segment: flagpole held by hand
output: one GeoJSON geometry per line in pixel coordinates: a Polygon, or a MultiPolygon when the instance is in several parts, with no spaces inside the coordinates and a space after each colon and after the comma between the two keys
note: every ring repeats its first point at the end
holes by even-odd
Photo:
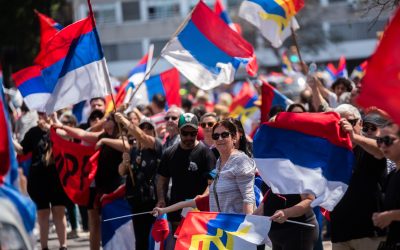
{"type": "Polygon", "coordinates": [[[144,212],[132,214],[122,216],[111,218],[104,220],[102,221],[105,222],[115,220],[124,218],[128,217],[132,217],[141,215],[148,214],[152,213],[154,211],[146,211],[148,212],[144,212]]]}

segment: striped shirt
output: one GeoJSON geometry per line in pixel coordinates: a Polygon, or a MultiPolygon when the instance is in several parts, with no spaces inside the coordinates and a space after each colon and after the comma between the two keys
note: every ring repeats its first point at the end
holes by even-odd
{"type": "Polygon", "coordinates": [[[216,162],[217,169],[221,169],[218,174],[218,176],[210,186],[209,190],[210,194],[210,211],[219,211],[214,193],[214,184],[216,190],[221,211],[227,213],[243,213],[243,204],[246,203],[255,205],[254,182],[255,171],[256,169],[254,160],[250,158],[242,152],[239,152],[231,155],[225,165],[220,168],[220,159],[216,162]]]}

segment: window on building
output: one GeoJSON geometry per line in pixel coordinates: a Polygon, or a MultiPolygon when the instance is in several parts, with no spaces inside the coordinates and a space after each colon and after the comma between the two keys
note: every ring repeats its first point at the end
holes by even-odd
{"type": "Polygon", "coordinates": [[[130,2],[122,2],[122,9],[123,21],[129,21],[140,20],[140,2],[138,1],[134,1],[130,2]]]}
{"type": "Polygon", "coordinates": [[[148,18],[151,19],[159,19],[177,16],[181,15],[180,14],[180,5],[178,0],[150,0],[152,1],[148,1],[148,18]]]}
{"type": "Polygon", "coordinates": [[[140,42],[131,42],[127,43],[103,45],[104,54],[107,61],[112,61],[129,60],[140,59],[142,56],[142,43],[140,42]]]}
{"type": "Polygon", "coordinates": [[[140,59],[142,56],[143,51],[142,50],[142,43],[140,42],[132,42],[128,43],[118,44],[117,46],[118,60],[127,60],[140,59]]]}
{"type": "Polygon", "coordinates": [[[154,40],[150,41],[150,44],[154,44],[154,50],[153,55],[154,53],[154,58],[155,58],[160,55],[161,52],[165,45],[167,44],[168,40],[169,39],[164,39],[166,40],[154,40]]]}
{"type": "Polygon", "coordinates": [[[329,35],[330,39],[337,42],[346,41],[356,40],[371,39],[376,39],[376,32],[384,29],[386,21],[377,21],[372,27],[370,22],[347,23],[337,24],[330,24],[329,35]]]}
{"type": "Polygon", "coordinates": [[[96,21],[96,23],[101,24],[112,23],[116,23],[116,5],[114,4],[94,4],[93,7],[93,11],[96,21]]]}

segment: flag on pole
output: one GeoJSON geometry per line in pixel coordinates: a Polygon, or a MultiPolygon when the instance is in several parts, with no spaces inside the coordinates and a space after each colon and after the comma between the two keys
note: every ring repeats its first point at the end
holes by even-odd
{"type": "Polygon", "coordinates": [[[262,90],[261,88],[262,93],[261,102],[261,122],[267,122],[270,117],[268,117],[270,111],[272,107],[278,105],[285,109],[288,108],[286,107],[294,102],[288,98],[268,83],[264,81],[262,85],[262,90]]]}
{"type": "Polygon", "coordinates": [[[330,63],[326,66],[326,70],[330,77],[332,81],[336,80],[338,78],[343,77],[341,78],[346,78],[348,77],[348,73],[346,63],[346,58],[343,56],[342,55],[339,59],[338,65],[337,69],[332,63],[330,63]]]}
{"type": "Polygon", "coordinates": [[[340,117],[336,112],[316,113],[298,113],[282,112],[277,115],[275,122],[269,122],[262,124],[254,137],[254,156],[259,173],[263,179],[271,188],[274,193],[283,194],[294,194],[311,193],[317,197],[310,205],[314,206],[320,206],[331,212],[343,196],[347,189],[352,172],[354,158],[351,141],[348,134],[344,133],[339,126],[340,117]]]}
{"type": "Polygon", "coordinates": [[[96,97],[102,97],[107,95],[107,83],[110,81],[107,66],[94,22],[91,17],[87,17],[72,24],[66,27],[53,36],[44,49],[44,56],[37,61],[38,64],[41,68],[41,73],[44,79],[47,93],[52,93],[45,106],[45,110],[48,114],[76,103],[96,97]]]}
{"type": "Polygon", "coordinates": [[[101,205],[102,205],[101,210],[102,220],[101,226],[102,242],[102,246],[104,250],[112,250],[116,249],[121,250],[135,250],[135,237],[133,225],[132,221],[132,217],[126,217],[108,221],[105,220],[123,216],[130,215],[132,211],[131,207],[125,198],[125,184],[111,194],[103,195],[101,205]]]}
{"type": "Polygon", "coordinates": [[[299,10],[304,6],[304,0],[290,0],[286,1],[272,0],[246,0],[242,2],[239,11],[239,16],[246,20],[258,28],[263,36],[270,41],[273,47],[280,47],[286,38],[291,35],[291,26],[295,30],[299,28],[299,25],[294,17],[299,10]]]}
{"type": "Polygon", "coordinates": [[[12,140],[11,128],[9,123],[10,119],[8,112],[2,86],[0,89],[0,163],[0,197],[9,200],[15,207],[27,232],[31,233],[35,225],[36,217],[36,206],[29,197],[25,196],[19,191],[18,176],[18,165],[12,140]]]}
{"type": "Polygon", "coordinates": [[[36,65],[34,66],[30,66],[23,69],[11,75],[17,87],[24,99],[24,101],[30,110],[35,110],[43,112],[45,111],[46,104],[50,98],[51,92],[47,87],[45,83],[44,79],[41,74],[41,68],[36,65]]]}
{"type": "Polygon", "coordinates": [[[41,51],[45,49],[47,43],[56,33],[62,29],[64,27],[51,18],[35,10],[35,12],[37,15],[39,19],[40,27],[40,36],[41,34],[40,43],[40,49],[41,51]]]}
{"type": "Polygon", "coordinates": [[[230,28],[240,34],[241,34],[241,32],[239,24],[237,24],[233,23],[231,19],[221,0],[216,0],[214,6],[214,11],[225,23],[229,25],[230,28]]]}
{"type": "Polygon", "coordinates": [[[258,123],[260,116],[260,110],[256,103],[257,99],[258,101],[258,96],[257,92],[252,85],[248,82],[244,82],[240,91],[237,96],[235,96],[229,109],[231,117],[239,119],[241,121],[246,134],[250,134],[252,131],[254,123],[258,123]]]}
{"type": "Polygon", "coordinates": [[[189,80],[198,87],[204,90],[209,90],[224,83],[229,85],[234,79],[235,72],[242,63],[246,65],[247,72],[251,75],[255,75],[257,71],[257,64],[255,54],[252,45],[243,39],[238,33],[234,31],[202,1],[198,2],[193,11],[190,19],[176,37],[172,38],[162,50],[162,56],[172,64],[189,80]]]}
{"type": "Polygon", "coordinates": [[[383,36],[376,50],[369,61],[365,76],[362,80],[362,90],[357,100],[358,103],[363,107],[367,108],[371,106],[375,106],[386,111],[397,124],[400,124],[400,114],[398,110],[400,103],[400,56],[400,48],[399,44],[400,40],[400,33],[398,32],[400,28],[400,8],[397,8],[397,10],[383,34],[383,36]]]}
{"type": "Polygon", "coordinates": [[[257,250],[257,245],[264,244],[271,226],[271,222],[268,217],[252,215],[219,213],[212,212],[189,212],[186,217],[176,242],[175,249],[179,250],[196,249],[200,250],[213,249],[248,250],[252,249],[257,250]]]}
{"type": "Polygon", "coordinates": [[[367,64],[368,66],[368,61],[366,60],[359,65],[354,68],[351,74],[351,78],[353,79],[357,77],[357,78],[362,79],[364,76],[366,72],[367,64]]]}
{"type": "Polygon", "coordinates": [[[168,222],[167,215],[168,214],[164,214],[160,216],[158,216],[156,220],[152,226],[150,237],[150,245],[149,250],[164,250],[165,248],[165,242],[167,238],[170,233],[170,226],[168,222]]]}

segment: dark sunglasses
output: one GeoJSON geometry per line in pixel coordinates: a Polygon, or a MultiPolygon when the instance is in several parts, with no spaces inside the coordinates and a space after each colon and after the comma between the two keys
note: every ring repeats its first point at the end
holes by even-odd
{"type": "Polygon", "coordinates": [[[374,132],[377,130],[377,126],[372,124],[364,124],[362,130],[364,132],[368,132],[370,130],[374,132]]]}
{"type": "Polygon", "coordinates": [[[229,137],[230,135],[230,133],[226,131],[221,133],[216,133],[212,134],[212,138],[213,140],[217,140],[221,137],[223,139],[225,139],[229,137]]]}
{"type": "Polygon", "coordinates": [[[214,126],[215,123],[213,122],[203,122],[199,124],[201,125],[200,126],[203,128],[210,127],[210,128],[214,126]]]}
{"type": "Polygon", "coordinates": [[[174,121],[178,119],[178,117],[174,116],[165,116],[164,120],[165,118],[165,121],[169,121],[170,120],[174,121]]]}
{"type": "Polygon", "coordinates": [[[386,147],[387,147],[391,146],[397,138],[389,137],[391,136],[386,136],[382,137],[379,137],[376,139],[378,147],[381,147],[383,143],[386,147]]]}
{"type": "Polygon", "coordinates": [[[143,124],[139,126],[141,128],[139,129],[145,130],[143,129],[149,130],[153,130],[154,129],[152,125],[148,124],[143,124]]]}
{"type": "Polygon", "coordinates": [[[181,129],[180,134],[185,137],[188,136],[194,137],[197,136],[198,131],[186,131],[182,130],[181,129]]]}
{"type": "Polygon", "coordinates": [[[67,120],[65,120],[60,122],[63,124],[72,124],[72,122],[67,120]]]}
{"type": "Polygon", "coordinates": [[[357,124],[358,120],[359,119],[347,119],[347,120],[353,127],[357,124]]]}

